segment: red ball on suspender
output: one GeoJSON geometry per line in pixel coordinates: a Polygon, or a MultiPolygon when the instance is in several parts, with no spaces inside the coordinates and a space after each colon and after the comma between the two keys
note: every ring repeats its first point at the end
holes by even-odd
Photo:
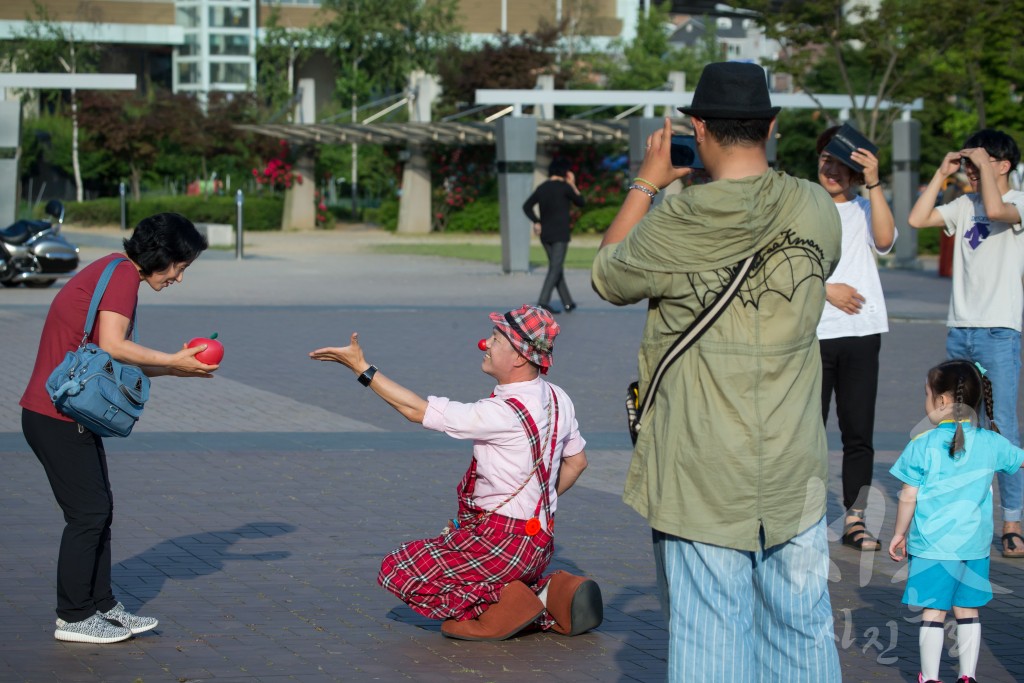
{"type": "Polygon", "coordinates": [[[526,521],[525,529],[525,533],[529,536],[534,536],[539,532],[541,528],[541,524],[539,520],[535,517],[534,517],[526,521]]]}

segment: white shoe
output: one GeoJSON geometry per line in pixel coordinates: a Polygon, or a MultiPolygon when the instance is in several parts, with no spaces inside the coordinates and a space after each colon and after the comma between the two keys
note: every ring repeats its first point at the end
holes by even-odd
{"type": "Polygon", "coordinates": [[[82,621],[76,622],[67,622],[61,619],[56,622],[57,628],[54,633],[55,639],[62,641],[103,644],[123,641],[132,637],[132,631],[128,628],[110,623],[98,613],[82,621]]]}
{"type": "Polygon", "coordinates": [[[98,615],[109,621],[129,629],[132,634],[139,634],[150,630],[156,627],[159,623],[157,619],[149,617],[138,616],[127,611],[120,601],[115,606],[105,613],[101,612],[97,612],[98,615]]]}

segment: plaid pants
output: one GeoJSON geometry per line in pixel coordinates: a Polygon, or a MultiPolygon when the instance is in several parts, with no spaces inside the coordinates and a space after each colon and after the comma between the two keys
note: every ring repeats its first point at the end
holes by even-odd
{"type": "MultiPolygon", "coordinates": [[[[525,522],[493,514],[476,527],[458,529],[432,539],[415,540],[404,544],[384,558],[377,583],[406,603],[416,612],[429,618],[466,620],[480,616],[490,604],[497,602],[505,585],[519,579],[538,592],[546,585],[548,579],[542,576],[550,561],[553,550],[553,537],[543,530],[531,537],[524,533],[525,522]]],[[[553,622],[545,613],[539,622],[543,628],[548,628],[553,622]]]]}

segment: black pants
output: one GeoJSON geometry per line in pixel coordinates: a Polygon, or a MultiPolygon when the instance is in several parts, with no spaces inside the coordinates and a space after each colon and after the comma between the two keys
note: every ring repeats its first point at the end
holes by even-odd
{"type": "Polygon", "coordinates": [[[822,416],[826,424],[832,393],[836,398],[836,412],[843,445],[843,461],[842,472],[843,502],[845,509],[863,510],[866,504],[868,489],[871,485],[874,455],[873,434],[879,368],[880,334],[861,337],[846,337],[820,341],[822,364],[822,416]]]}
{"type": "Polygon", "coordinates": [[[542,242],[549,261],[549,267],[537,302],[542,305],[549,305],[553,291],[556,287],[563,305],[573,305],[573,300],[568,289],[564,275],[564,263],[569,242],[556,242],[552,243],[542,242]]]}
{"type": "Polygon", "coordinates": [[[59,420],[24,409],[22,415],[23,432],[30,446],[43,466],[56,500],[63,512],[66,525],[61,539],[57,575],[57,616],[68,622],[83,621],[98,611],[107,611],[117,605],[111,587],[111,532],[113,501],[108,474],[105,451],[100,437],[74,423],[59,420]]]}

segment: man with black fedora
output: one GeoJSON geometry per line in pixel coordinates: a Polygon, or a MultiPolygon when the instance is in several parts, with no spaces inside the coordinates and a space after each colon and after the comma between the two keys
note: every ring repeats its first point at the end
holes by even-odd
{"type": "Polygon", "coordinates": [[[623,500],[646,517],[653,530],[657,573],[670,629],[669,680],[835,683],[841,680],[827,582],[829,565],[825,520],[828,451],[820,415],[821,364],[815,330],[825,302],[825,280],[840,259],[841,225],[834,203],[820,185],[773,171],[767,162],[766,143],[779,108],[772,106],[763,68],[751,63],[717,63],[706,66],[689,105],[679,109],[691,119],[697,150],[710,182],[691,185],[652,208],[655,196],[670,183],[687,179],[693,169],[673,167],[670,154],[671,120],[648,138],[645,159],[618,213],[606,233],[592,270],[593,287],[601,297],[619,306],[646,301],[649,310],[639,353],[639,391],[645,405],[623,500]],[[688,329],[697,339],[664,370],[653,396],[644,395],[666,350],[688,329]]]}

